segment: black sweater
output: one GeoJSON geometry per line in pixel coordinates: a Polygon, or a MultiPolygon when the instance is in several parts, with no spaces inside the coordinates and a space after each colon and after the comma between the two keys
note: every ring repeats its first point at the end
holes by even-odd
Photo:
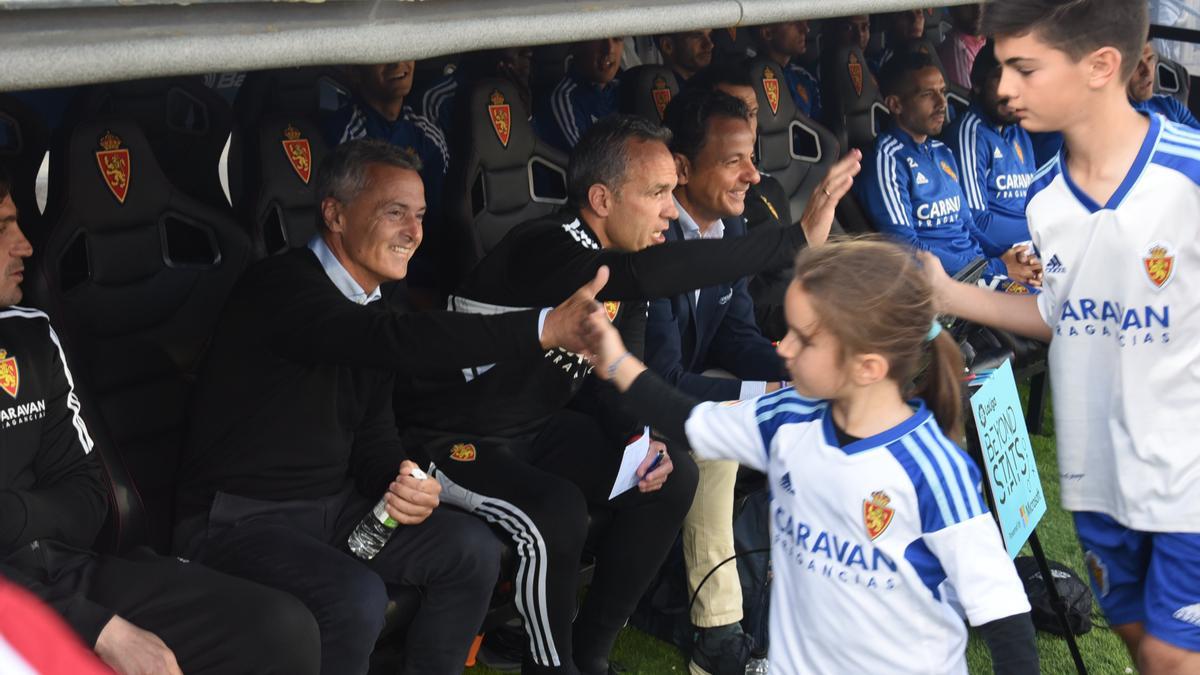
{"type": "MultiPolygon", "coordinates": [[[[669,242],[632,253],[600,246],[599,240],[584,221],[566,213],[520,225],[507,234],[464,280],[456,297],[468,300],[457,307],[470,312],[556,305],[593,277],[600,266],[609,266],[610,279],[598,295],[632,353],[642,357],[648,301],[738,279],[764,269],[788,264],[805,240],[800,226],[762,228],[745,236],[727,239],[669,242]],[[470,301],[493,306],[479,308],[470,301]]],[[[537,430],[547,417],[568,404],[600,417],[604,428],[623,441],[637,421],[619,411],[609,386],[586,377],[590,370],[584,358],[561,350],[550,350],[539,360],[499,364],[485,371],[450,371],[432,377],[407,375],[399,377],[395,403],[398,418],[407,424],[441,431],[512,437],[537,430]]]]}
{"type": "Polygon", "coordinates": [[[85,599],[62,570],[71,566],[90,548],[107,514],[107,500],[99,462],[80,414],[80,403],[73,390],[57,340],[44,313],[17,307],[0,308],[0,560],[0,574],[27,588],[58,610],[90,646],[114,612],[85,599]]]}
{"type": "Polygon", "coordinates": [[[421,374],[511,359],[535,357],[542,352],[537,332],[538,311],[486,317],[438,312],[402,315],[381,301],[361,307],[344,296],[330,280],[314,254],[305,247],[255,264],[242,276],[225,307],[197,387],[189,437],[180,477],[179,511],[181,519],[206,511],[217,491],[266,500],[311,499],[334,494],[351,478],[364,497],[380,497],[404,458],[390,402],[393,373],[421,374]]]}

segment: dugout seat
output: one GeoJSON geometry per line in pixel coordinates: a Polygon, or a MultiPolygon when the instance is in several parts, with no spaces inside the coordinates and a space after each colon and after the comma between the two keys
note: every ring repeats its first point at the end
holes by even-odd
{"type": "Polygon", "coordinates": [[[679,92],[680,88],[674,73],[665,65],[649,64],[635,67],[624,72],[621,77],[618,93],[618,106],[621,113],[637,115],[655,124],[662,124],[667,105],[679,92]]]}
{"type": "Polygon", "coordinates": [[[37,177],[48,148],[50,132],[43,120],[34,110],[12,95],[0,93],[0,165],[11,179],[10,193],[19,213],[20,224],[24,233],[34,244],[36,249],[41,237],[40,210],[37,205],[36,192],[37,177]]]}
{"type": "Polygon", "coordinates": [[[320,127],[320,111],[336,107],[337,91],[344,86],[336,78],[336,71],[324,68],[297,68],[273,71],[261,71],[248,74],[234,105],[234,121],[229,154],[229,183],[234,212],[247,231],[256,257],[278,254],[292,247],[305,245],[316,231],[316,205],[312,187],[317,168],[329,149],[320,127]]]}
{"type": "Polygon", "coordinates": [[[160,167],[174,187],[213,208],[228,208],[229,202],[220,183],[219,170],[220,160],[231,131],[232,115],[229,105],[221,95],[204,85],[202,76],[190,76],[139,80],[94,86],[85,91],[71,106],[66,117],[68,127],[106,115],[123,116],[138,124],[153,149],[160,167]]]}
{"type": "Polygon", "coordinates": [[[1174,97],[1186,106],[1190,105],[1189,100],[1191,77],[1187,68],[1174,61],[1160,57],[1157,65],[1155,85],[1155,94],[1166,94],[1174,97]]]}
{"type": "Polygon", "coordinates": [[[528,115],[515,87],[510,81],[498,78],[483,78],[456,97],[451,134],[451,163],[443,193],[444,219],[449,245],[460,277],[497,243],[514,225],[555,212],[566,201],[565,184],[567,156],[535,137],[528,115]]]}
{"type": "MultiPolygon", "coordinates": [[[[877,80],[871,75],[861,50],[849,45],[840,48],[825,57],[822,63],[822,94],[826,117],[842,147],[860,149],[865,160],[874,150],[875,138],[887,125],[890,115],[880,96],[877,80]]],[[[860,233],[872,230],[865,211],[852,193],[839,202],[836,212],[837,220],[847,232],[860,233]]]]}
{"type": "Polygon", "coordinates": [[[763,58],[749,61],[747,65],[759,103],[757,149],[758,168],[778,181],[785,192],[792,218],[799,219],[813,190],[839,156],[839,145],[834,135],[826,128],[799,112],[787,89],[782,71],[774,61],[763,58]]]}
{"type": "Polygon", "coordinates": [[[346,72],[334,67],[304,67],[252,72],[247,75],[233,106],[234,121],[229,160],[229,180],[232,204],[239,219],[248,229],[256,254],[280,253],[284,240],[291,246],[304,245],[315,230],[315,223],[308,208],[315,208],[309,189],[316,171],[328,148],[320,123],[322,116],[338,109],[349,96],[346,72]],[[290,140],[289,124],[301,133],[297,140],[306,141],[311,160],[308,183],[286,153],[283,141],[290,140]]]}
{"type": "Polygon", "coordinates": [[[93,413],[87,420],[115,487],[110,533],[116,551],[147,543],[163,553],[169,550],[173,518],[175,472],[184,439],[193,377],[214,324],[228,294],[249,259],[249,242],[228,213],[187,195],[168,179],[139,126],[129,116],[103,116],[65,129],[50,149],[64,199],[46,217],[48,231],[33,291],[56,322],[77,382],[87,393],[93,413]],[[131,485],[117,485],[121,467],[128,467],[131,485]]]}

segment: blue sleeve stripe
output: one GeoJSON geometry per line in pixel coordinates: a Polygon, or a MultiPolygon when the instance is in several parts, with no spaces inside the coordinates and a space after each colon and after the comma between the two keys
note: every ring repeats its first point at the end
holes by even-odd
{"type": "Polygon", "coordinates": [[[942,600],[939,588],[947,576],[939,560],[928,547],[922,538],[917,538],[905,549],[904,557],[917,573],[922,582],[931,593],[934,599],[938,601],[942,600]]]}
{"type": "Polygon", "coordinates": [[[432,119],[437,119],[442,106],[454,89],[456,84],[453,79],[449,79],[430,88],[425,94],[422,99],[422,114],[432,119]]]}
{"type": "Polygon", "coordinates": [[[980,122],[979,116],[970,113],[959,129],[959,164],[964,176],[964,185],[969,207],[976,210],[984,210],[988,207],[981,190],[978,167],[978,155],[979,137],[978,130],[980,122]]]}
{"type": "Polygon", "coordinates": [[[823,401],[808,399],[800,396],[792,389],[788,388],[757,398],[757,412],[760,413],[768,411],[783,404],[795,404],[811,410],[822,408],[827,404],[823,401]]]}
{"type": "Polygon", "coordinates": [[[961,462],[954,462],[954,457],[940,440],[941,433],[932,433],[931,425],[927,424],[915,431],[929,451],[946,482],[948,491],[953,501],[958,517],[955,522],[964,521],[978,514],[974,507],[976,506],[970,496],[970,477],[966,474],[965,467],[961,462]]]}
{"type": "Polygon", "coordinates": [[[446,140],[440,129],[426,118],[410,110],[409,119],[437,148],[443,160],[443,174],[447,171],[449,163],[449,152],[446,140]]]}
{"type": "Polygon", "coordinates": [[[946,494],[946,485],[928,456],[926,450],[920,446],[912,434],[908,434],[899,441],[920,470],[923,478],[921,484],[925,489],[917,488],[918,497],[925,496],[931,496],[935,502],[943,527],[957,521],[955,517],[946,494]]]}
{"type": "Polygon", "coordinates": [[[1169,168],[1185,175],[1196,184],[1200,187],[1200,159],[1183,157],[1169,153],[1156,153],[1152,159],[1152,163],[1169,168]]]}
{"type": "Polygon", "coordinates": [[[763,443],[763,447],[767,449],[768,454],[774,438],[782,425],[809,422],[821,418],[825,407],[824,403],[817,406],[805,405],[798,396],[794,396],[793,400],[785,400],[772,410],[763,411],[760,406],[756,411],[756,421],[763,443]]]}
{"type": "Polygon", "coordinates": [[[1185,125],[1174,122],[1167,122],[1162,125],[1162,130],[1161,134],[1163,138],[1168,138],[1190,144],[1200,145],[1200,132],[1185,125]]]}
{"type": "Polygon", "coordinates": [[[339,144],[365,136],[365,115],[361,109],[356,105],[354,105],[351,117],[343,131],[339,144]]]}
{"type": "Polygon", "coordinates": [[[988,511],[981,496],[979,485],[981,476],[973,461],[956,445],[948,439],[939,431],[935,428],[930,430],[942,449],[954,464],[963,494],[968,507],[968,513],[965,519],[977,516],[988,511]]]}
{"type": "Polygon", "coordinates": [[[578,143],[580,133],[574,117],[574,107],[571,95],[575,86],[569,79],[564,77],[552,93],[552,107],[559,126],[568,144],[572,147],[578,143]]]}
{"type": "Polygon", "coordinates": [[[887,139],[880,150],[876,168],[878,182],[889,217],[893,224],[911,226],[909,219],[900,194],[896,171],[896,159],[895,155],[902,146],[899,142],[893,139],[887,139]]]}
{"type": "Polygon", "coordinates": [[[1200,157],[1200,147],[1194,146],[1180,145],[1178,141],[1164,137],[1158,144],[1158,151],[1186,158],[1193,159],[1200,157]]]}
{"type": "Polygon", "coordinates": [[[888,183],[886,170],[887,158],[887,152],[894,142],[890,139],[881,137],[876,147],[875,159],[876,181],[883,199],[884,204],[888,214],[888,219],[895,223],[896,217],[895,212],[891,202],[889,200],[889,195],[887,187],[888,183]]]}
{"type": "Polygon", "coordinates": [[[781,415],[789,415],[793,417],[792,421],[808,421],[820,416],[822,412],[822,408],[814,408],[795,403],[783,403],[773,409],[768,411],[759,412],[756,417],[756,422],[760,424],[771,420],[781,415]]]}
{"type": "Polygon", "coordinates": [[[1036,172],[1031,180],[1030,186],[1027,192],[1026,201],[1026,207],[1036,194],[1050,185],[1054,180],[1058,174],[1059,161],[1060,155],[1057,154],[1036,172]]]}

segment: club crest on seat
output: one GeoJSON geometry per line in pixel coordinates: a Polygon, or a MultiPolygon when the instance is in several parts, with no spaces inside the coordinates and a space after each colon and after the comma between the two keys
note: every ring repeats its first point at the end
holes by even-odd
{"type": "Polygon", "coordinates": [[[763,72],[762,83],[764,92],[773,115],[777,114],[780,100],[780,93],[779,82],[770,66],[765,66],[763,72]]]}
{"type": "Polygon", "coordinates": [[[310,182],[312,167],[312,156],[310,143],[307,139],[303,138],[301,132],[289,123],[283,134],[285,139],[281,141],[287,159],[300,179],[306,184],[310,182]]]}
{"type": "Polygon", "coordinates": [[[95,153],[102,177],[113,196],[123,205],[128,193],[131,176],[131,157],[129,149],[121,147],[122,140],[110,131],[106,132],[99,140],[100,150],[95,153]]]}
{"type": "Polygon", "coordinates": [[[510,140],[511,128],[511,108],[504,96],[498,89],[494,89],[489,98],[488,112],[493,129],[502,146],[506,148],[510,140]]]}

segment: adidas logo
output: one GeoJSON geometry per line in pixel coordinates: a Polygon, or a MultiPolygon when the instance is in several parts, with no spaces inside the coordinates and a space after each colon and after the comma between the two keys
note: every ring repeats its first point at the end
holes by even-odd
{"type": "Polygon", "coordinates": [[[920,172],[917,173],[916,182],[917,185],[924,185],[929,183],[928,179],[920,172]]]}
{"type": "Polygon", "coordinates": [[[997,147],[994,151],[994,158],[997,159],[1002,159],[1005,157],[1004,156],[1001,150],[997,147]]]}
{"type": "Polygon", "coordinates": [[[1062,274],[1067,272],[1066,267],[1062,264],[1057,255],[1053,255],[1045,266],[1045,272],[1048,274],[1062,274]]]}
{"type": "Polygon", "coordinates": [[[1172,616],[1178,620],[1198,626],[1200,626],[1200,603],[1183,607],[1174,612],[1172,616]]]}
{"type": "Polygon", "coordinates": [[[790,472],[785,472],[785,474],[781,477],[780,481],[780,485],[783,490],[789,494],[795,495],[795,493],[790,476],[790,472]]]}

